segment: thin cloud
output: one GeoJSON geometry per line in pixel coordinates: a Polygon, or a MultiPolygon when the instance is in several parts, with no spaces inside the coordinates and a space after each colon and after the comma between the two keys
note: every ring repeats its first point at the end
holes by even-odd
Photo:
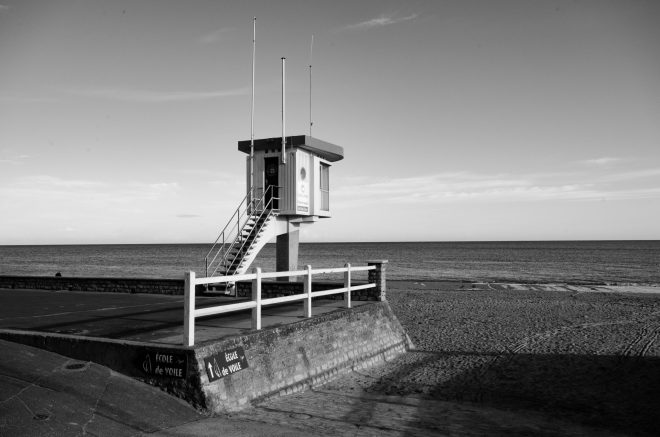
{"type": "Polygon", "coordinates": [[[189,176],[193,176],[197,178],[203,178],[207,179],[212,178],[217,181],[219,178],[223,179],[228,182],[238,180],[242,182],[244,177],[242,174],[230,173],[226,173],[218,169],[194,168],[184,168],[180,169],[176,169],[175,171],[183,175],[189,176]]]}
{"type": "Polygon", "coordinates": [[[0,103],[37,103],[50,102],[54,102],[55,100],[51,98],[39,97],[26,97],[8,96],[0,96],[0,103]]]}
{"type": "Polygon", "coordinates": [[[599,167],[609,166],[623,160],[621,158],[613,157],[601,157],[599,158],[591,159],[580,161],[578,162],[583,165],[599,167]]]}
{"type": "Polygon", "coordinates": [[[11,9],[10,6],[2,4],[0,4],[0,13],[6,12],[7,11],[11,9]]]}
{"type": "Polygon", "coordinates": [[[23,190],[35,190],[50,189],[54,191],[61,189],[75,189],[90,190],[104,188],[109,186],[108,184],[96,181],[69,179],[64,179],[47,175],[37,175],[33,176],[24,176],[13,184],[16,187],[23,190]]]}
{"type": "Polygon", "coordinates": [[[224,35],[232,32],[235,28],[224,27],[226,28],[221,28],[208,33],[200,37],[198,41],[203,44],[211,44],[221,41],[224,35]]]}
{"type": "Polygon", "coordinates": [[[182,218],[186,219],[191,218],[197,218],[201,217],[201,215],[195,214],[177,214],[176,217],[178,218],[182,218]]]}
{"type": "Polygon", "coordinates": [[[163,103],[174,102],[197,101],[224,98],[228,97],[249,95],[249,87],[242,87],[240,88],[217,91],[193,92],[183,91],[179,92],[171,91],[155,91],[105,88],[89,89],[76,89],[68,90],[71,94],[91,98],[98,98],[108,100],[148,103],[163,103]]]}
{"type": "MultiPolygon", "coordinates": [[[[62,238],[66,233],[66,227],[76,230],[75,235],[87,236],[102,235],[112,240],[125,231],[144,238],[158,234],[158,225],[166,221],[169,211],[181,208],[181,202],[185,202],[177,183],[157,181],[146,182],[140,181],[127,182],[115,181],[110,182],[93,179],[82,179],[41,175],[20,177],[0,185],[0,208],[3,208],[4,220],[13,227],[31,230],[36,234],[47,232],[54,238],[62,238]],[[38,204],[38,214],[26,215],[20,211],[32,211],[38,204]]],[[[170,217],[169,222],[181,224],[186,223],[170,217]]],[[[167,231],[161,233],[164,237],[167,231]]],[[[8,234],[4,236],[13,238],[8,234]]]]}
{"type": "Polygon", "coordinates": [[[14,157],[8,158],[1,158],[0,160],[0,164],[20,165],[21,164],[26,160],[30,159],[30,155],[19,155],[14,157]]]}
{"type": "Polygon", "coordinates": [[[546,174],[542,173],[514,175],[500,174],[478,174],[467,172],[445,173],[406,178],[387,179],[375,182],[360,178],[353,178],[338,182],[332,197],[344,208],[360,204],[421,204],[427,207],[437,204],[471,201],[492,202],[527,202],[561,200],[613,200],[655,198],[660,197],[660,181],[641,180],[660,175],[660,169],[649,169],[632,172],[622,172],[595,179],[588,174],[546,174]],[[632,181],[639,178],[638,183],[625,187],[613,182],[624,180],[632,181]]]}
{"type": "Polygon", "coordinates": [[[179,183],[175,182],[165,182],[163,183],[156,183],[148,184],[147,186],[152,189],[158,191],[165,191],[178,190],[180,187],[179,183]]]}
{"type": "Polygon", "coordinates": [[[610,174],[602,177],[601,180],[611,182],[616,182],[650,178],[660,176],[660,168],[651,168],[647,169],[641,169],[623,172],[615,173],[610,174]]]}
{"type": "Polygon", "coordinates": [[[396,14],[387,15],[383,14],[378,17],[368,20],[346,26],[340,30],[364,30],[391,25],[406,21],[412,20],[417,18],[419,14],[412,14],[407,16],[401,17],[397,17],[396,14]]]}
{"type": "Polygon", "coordinates": [[[122,183],[118,184],[91,180],[67,179],[46,175],[35,175],[22,177],[0,188],[0,196],[8,199],[25,201],[38,203],[44,199],[74,204],[98,204],[102,205],[119,204],[140,204],[141,202],[158,200],[170,195],[178,195],[181,186],[176,182],[149,183],[137,182],[122,183]]]}

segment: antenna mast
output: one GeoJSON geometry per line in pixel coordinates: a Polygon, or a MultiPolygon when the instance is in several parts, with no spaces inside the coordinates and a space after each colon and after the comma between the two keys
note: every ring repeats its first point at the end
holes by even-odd
{"type": "Polygon", "coordinates": [[[252,63],[252,85],[251,108],[251,131],[250,154],[250,204],[252,204],[254,188],[254,115],[255,93],[255,69],[256,47],[256,16],[253,19],[253,40],[252,63]]]}
{"type": "Polygon", "coordinates": [[[282,56],[281,60],[282,76],[282,147],[281,160],[282,164],[286,164],[285,145],[286,141],[285,132],[285,64],[286,58],[282,56]]]}
{"type": "Polygon", "coordinates": [[[312,72],[313,50],[314,36],[313,33],[311,38],[310,53],[309,76],[309,133],[310,139],[312,136],[312,128],[313,124],[312,115],[312,72]]]}

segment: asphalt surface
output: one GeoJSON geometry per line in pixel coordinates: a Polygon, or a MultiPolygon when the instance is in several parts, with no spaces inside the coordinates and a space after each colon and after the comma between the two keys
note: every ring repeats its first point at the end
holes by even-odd
{"type": "Polygon", "coordinates": [[[284,425],[276,425],[236,418],[205,416],[185,402],[149,385],[139,382],[94,363],[78,361],[39,349],[0,340],[2,355],[0,362],[0,437],[34,436],[45,437],[78,436],[112,436],[116,437],[152,435],[169,436],[209,436],[213,435],[234,436],[302,436],[307,434],[284,425]]]}
{"type": "MultiPolygon", "coordinates": [[[[169,344],[181,344],[183,329],[183,296],[116,293],[32,290],[0,290],[0,329],[14,329],[169,344]]],[[[239,312],[196,319],[196,342],[218,339],[251,331],[251,311],[239,312]]],[[[303,301],[285,305],[262,307],[262,327],[266,328],[299,321],[303,318],[303,301]]],[[[313,315],[319,315],[344,308],[344,301],[321,300],[313,302],[313,315]]],[[[196,299],[196,308],[239,302],[236,298],[221,296],[201,296],[196,299]]],[[[369,302],[352,302],[355,307],[369,302]]]]}

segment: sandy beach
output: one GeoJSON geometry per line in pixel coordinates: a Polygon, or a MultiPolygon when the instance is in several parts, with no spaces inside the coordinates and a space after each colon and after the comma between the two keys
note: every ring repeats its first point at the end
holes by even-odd
{"type": "Polygon", "coordinates": [[[654,435],[660,427],[660,344],[660,287],[590,287],[555,284],[547,285],[486,284],[389,281],[387,299],[415,345],[415,350],[389,364],[347,376],[325,388],[387,395],[408,396],[451,402],[457,405],[479,405],[503,411],[526,411],[543,417],[626,435],[654,435]]]}
{"type": "Polygon", "coordinates": [[[387,299],[415,345],[415,349],[389,363],[356,371],[313,390],[264,404],[246,414],[265,422],[292,425],[319,435],[337,435],[349,432],[359,435],[452,435],[463,436],[492,435],[595,436],[656,435],[660,425],[660,338],[660,288],[652,286],[580,286],[561,284],[516,284],[389,281],[387,299]]]}

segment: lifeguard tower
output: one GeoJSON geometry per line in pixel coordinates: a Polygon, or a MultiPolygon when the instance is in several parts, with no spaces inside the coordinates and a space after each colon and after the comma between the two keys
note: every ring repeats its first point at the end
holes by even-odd
{"type": "MultiPolygon", "coordinates": [[[[297,270],[300,225],[316,222],[320,218],[331,217],[330,194],[330,165],[344,158],[342,147],[305,135],[293,136],[279,137],[253,140],[253,155],[246,158],[247,178],[247,193],[214,244],[206,259],[206,276],[227,275],[239,275],[245,273],[264,245],[276,237],[276,271],[297,270]]],[[[238,141],[238,151],[250,154],[251,140],[238,141]]]]}

